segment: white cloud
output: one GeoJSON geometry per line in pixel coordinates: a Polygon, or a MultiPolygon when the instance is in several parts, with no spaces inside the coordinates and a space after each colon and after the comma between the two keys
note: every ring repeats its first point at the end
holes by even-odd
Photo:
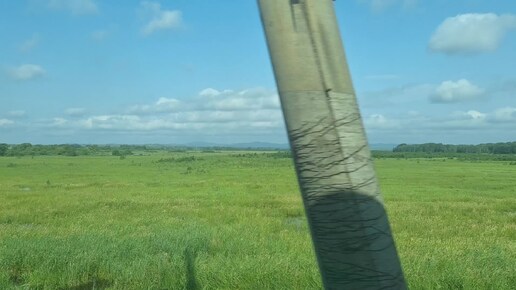
{"type": "Polygon", "coordinates": [[[431,38],[429,44],[429,48],[433,51],[449,54],[474,53],[493,51],[499,47],[505,35],[511,30],[516,30],[516,15],[509,14],[499,15],[492,13],[484,14],[463,14],[453,17],[448,18],[442,23],[439,26],[431,38]]]}
{"type": "Polygon", "coordinates": [[[133,106],[129,108],[128,113],[136,115],[144,115],[160,113],[166,113],[199,111],[229,111],[280,110],[279,96],[276,93],[262,88],[254,88],[240,91],[226,90],[220,91],[212,88],[208,88],[199,92],[198,96],[191,98],[187,101],[183,101],[172,98],[166,98],[162,97],[152,104],[140,105],[133,106]]]}
{"type": "Polygon", "coordinates": [[[156,2],[145,1],[141,3],[142,7],[145,14],[150,15],[150,20],[141,30],[144,35],[149,35],[159,30],[176,29],[182,26],[182,15],[181,11],[177,10],[166,10],[162,9],[160,4],[156,2]]]}
{"type": "Polygon", "coordinates": [[[478,120],[485,120],[487,115],[487,114],[479,112],[479,111],[474,110],[470,110],[466,112],[466,115],[470,117],[471,119],[478,120]]]}
{"type": "Polygon", "coordinates": [[[11,120],[7,119],[0,119],[0,127],[2,127],[14,124],[15,122],[11,120]]]}
{"type": "Polygon", "coordinates": [[[19,48],[21,52],[29,52],[33,50],[39,43],[39,36],[37,35],[33,35],[32,37],[26,40],[21,44],[19,48]]]}
{"type": "Polygon", "coordinates": [[[170,98],[165,98],[163,97],[159,98],[155,105],[161,106],[172,107],[177,107],[180,103],[181,102],[176,99],[170,98]]]}
{"type": "Polygon", "coordinates": [[[51,9],[58,10],[63,10],[68,11],[75,15],[94,14],[98,12],[98,8],[96,3],[92,0],[49,0],[48,5],[51,9]]]}
{"type": "Polygon", "coordinates": [[[423,125],[423,130],[435,130],[450,134],[450,133],[465,130],[471,131],[478,130],[479,132],[489,127],[487,120],[489,114],[480,112],[475,110],[469,110],[465,112],[455,112],[450,115],[443,118],[433,118],[433,120],[423,125]]]}
{"type": "Polygon", "coordinates": [[[45,71],[41,66],[32,64],[25,64],[14,68],[11,68],[9,71],[10,76],[14,79],[19,80],[28,80],[43,76],[46,72],[45,71]]]}
{"type": "MultiPolygon", "coordinates": [[[[47,122],[47,126],[55,128],[66,129],[100,130],[142,132],[170,131],[175,132],[195,132],[199,134],[217,134],[223,132],[231,134],[268,133],[272,131],[283,132],[283,119],[276,93],[262,88],[255,88],[241,91],[207,89],[201,91],[198,95],[186,100],[162,97],[151,104],[133,106],[124,113],[104,115],[96,115],[79,118],[55,118],[47,122]]],[[[68,114],[76,109],[68,109],[68,114]]]]}
{"type": "Polygon", "coordinates": [[[215,134],[222,131],[233,130],[235,134],[246,130],[259,129],[281,128],[283,124],[280,112],[270,113],[256,112],[250,113],[221,111],[192,111],[188,112],[178,112],[164,116],[159,117],[155,116],[123,115],[108,115],[92,116],[82,120],[74,122],[58,118],[54,120],[54,126],[61,126],[65,124],[83,129],[98,130],[137,131],[155,131],[160,130],[183,131],[195,131],[207,134],[215,134]]]}
{"type": "Polygon", "coordinates": [[[487,124],[487,120],[489,116],[489,113],[485,113],[475,110],[470,110],[466,111],[456,111],[445,117],[440,119],[434,118],[433,121],[425,125],[426,128],[428,128],[446,131],[479,129],[484,128],[487,124]]]}
{"type": "Polygon", "coordinates": [[[365,119],[364,122],[366,124],[370,127],[380,127],[384,126],[387,122],[387,119],[381,114],[372,114],[365,119]]]}
{"type": "Polygon", "coordinates": [[[273,92],[260,88],[254,88],[252,89],[244,90],[237,92],[230,90],[225,90],[221,92],[213,89],[208,89],[201,91],[200,95],[204,97],[201,102],[199,100],[197,107],[206,109],[225,110],[233,111],[236,110],[249,110],[272,109],[279,109],[280,107],[279,98],[277,94],[273,92]]]}
{"type": "Polygon", "coordinates": [[[477,99],[481,97],[485,94],[485,90],[473,84],[465,79],[461,79],[455,82],[453,81],[445,81],[440,84],[436,89],[434,94],[430,96],[430,101],[437,103],[451,103],[472,100],[477,99]]]}
{"type": "Polygon", "coordinates": [[[516,107],[504,107],[491,111],[485,112],[473,109],[462,111],[457,111],[441,114],[431,113],[423,114],[419,113],[415,114],[409,113],[405,115],[400,114],[393,118],[388,118],[384,115],[379,113],[370,115],[364,118],[364,124],[368,133],[377,136],[389,136],[390,140],[397,140],[394,142],[401,142],[403,138],[407,138],[409,142],[439,142],[452,143],[462,139],[479,140],[471,142],[492,142],[501,136],[511,139],[516,138],[516,107]],[[488,139],[484,136],[490,136],[488,139]]]}
{"type": "Polygon", "coordinates": [[[207,88],[203,90],[199,93],[200,96],[209,97],[216,96],[221,94],[222,93],[217,90],[212,88],[207,88]]]}

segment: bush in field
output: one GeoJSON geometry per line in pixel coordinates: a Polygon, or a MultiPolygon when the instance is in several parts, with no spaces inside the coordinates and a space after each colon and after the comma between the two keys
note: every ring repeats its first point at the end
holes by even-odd
{"type": "Polygon", "coordinates": [[[203,159],[195,156],[186,156],[184,157],[175,158],[173,157],[165,158],[161,158],[156,162],[161,163],[174,162],[178,163],[191,162],[202,160],[203,159]]]}
{"type": "Polygon", "coordinates": [[[255,153],[257,152],[251,153],[246,153],[236,154],[232,155],[232,157],[241,158],[262,158],[262,157],[278,159],[279,158],[288,158],[288,159],[292,158],[292,154],[290,150],[286,150],[282,151],[278,151],[273,153],[255,153]]]}
{"type": "Polygon", "coordinates": [[[111,154],[114,156],[124,156],[124,157],[129,155],[133,155],[133,152],[131,150],[127,149],[114,149],[111,154]]]}
{"type": "Polygon", "coordinates": [[[279,151],[274,153],[270,153],[266,154],[267,157],[272,158],[285,158],[290,159],[292,158],[292,154],[290,150],[287,150],[283,151],[279,151]]]}
{"type": "Polygon", "coordinates": [[[4,156],[6,155],[9,148],[9,146],[7,144],[3,143],[1,143],[0,146],[0,156],[4,156]]]}
{"type": "Polygon", "coordinates": [[[184,156],[186,157],[181,157],[176,159],[175,162],[190,162],[194,161],[201,160],[203,159],[193,156],[184,156]]]}

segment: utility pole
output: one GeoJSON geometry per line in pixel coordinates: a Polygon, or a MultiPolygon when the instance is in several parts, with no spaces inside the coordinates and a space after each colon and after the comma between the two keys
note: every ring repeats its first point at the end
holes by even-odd
{"type": "Polygon", "coordinates": [[[266,36],[296,169],[298,179],[324,287],[328,289],[407,289],[379,189],[369,148],[367,142],[339,31],[332,0],[258,0],[262,22],[266,36]]]}

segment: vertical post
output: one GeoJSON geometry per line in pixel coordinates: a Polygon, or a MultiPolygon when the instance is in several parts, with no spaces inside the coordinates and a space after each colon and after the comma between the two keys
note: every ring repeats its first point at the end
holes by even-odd
{"type": "Polygon", "coordinates": [[[407,289],[377,182],[373,165],[355,95],[337,23],[332,0],[258,0],[260,10],[281,102],[300,187],[324,287],[328,289],[407,289]]]}

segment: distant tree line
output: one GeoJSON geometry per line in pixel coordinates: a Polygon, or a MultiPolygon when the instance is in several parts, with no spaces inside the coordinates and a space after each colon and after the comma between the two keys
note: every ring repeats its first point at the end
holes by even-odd
{"type": "MultiPolygon", "coordinates": [[[[211,153],[227,150],[234,151],[246,151],[246,149],[226,147],[215,147],[203,148],[165,145],[88,145],[70,144],[48,145],[34,145],[30,143],[14,144],[10,144],[0,143],[0,156],[15,156],[19,157],[24,156],[96,156],[100,155],[105,156],[109,155],[123,157],[132,155],[136,152],[143,152],[150,153],[163,150],[169,152],[180,152],[195,151],[211,153]]],[[[474,145],[455,145],[436,143],[414,144],[400,144],[391,151],[373,151],[373,157],[378,158],[418,158],[451,157],[465,158],[465,155],[477,155],[474,158],[480,158],[478,155],[496,155],[500,157],[495,160],[516,160],[516,142],[508,142],[504,143],[489,143],[474,145]]],[[[265,149],[262,151],[272,151],[267,157],[280,158],[292,158],[290,150],[275,150],[265,149]]],[[[236,155],[242,157],[250,157],[249,152],[242,155],[236,155]]],[[[483,158],[493,159],[493,157],[484,156],[483,158]]]]}
{"type": "Polygon", "coordinates": [[[24,156],[57,156],[55,155],[64,156],[77,156],[100,155],[106,155],[123,156],[132,155],[134,150],[147,150],[146,146],[138,145],[121,145],[117,146],[105,145],[87,145],[71,144],[49,145],[34,145],[30,143],[26,143],[10,145],[11,144],[0,143],[0,156],[15,156],[19,157],[24,156]]]}
{"type": "Polygon", "coordinates": [[[70,144],[48,145],[34,145],[30,143],[14,144],[10,144],[0,143],[0,156],[47,156],[67,156],[110,155],[122,157],[133,155],[135,151],[142,152],[151,153],[159,151],[174,152],[179,152],[196,151],[209,153],[213,153],[223,151],[243,151],[250,150],[269,151],[273,152],[278,150],[268,148],[258,149],[225,147],[221,146],[203,147],[197,147],[153,144],[145,145],[90,145],[70,144]]]}
{"type": "Polygon", "coordinates": [[[455,145],[436,143],[414,144],[401,144],[397,146],[393,149],[393,152],[406,152],[429,153],[437,153],[482,154],[516,154],[516,142],[507,142],[503,143],[489,143],[474,145],[455,145]]]}

